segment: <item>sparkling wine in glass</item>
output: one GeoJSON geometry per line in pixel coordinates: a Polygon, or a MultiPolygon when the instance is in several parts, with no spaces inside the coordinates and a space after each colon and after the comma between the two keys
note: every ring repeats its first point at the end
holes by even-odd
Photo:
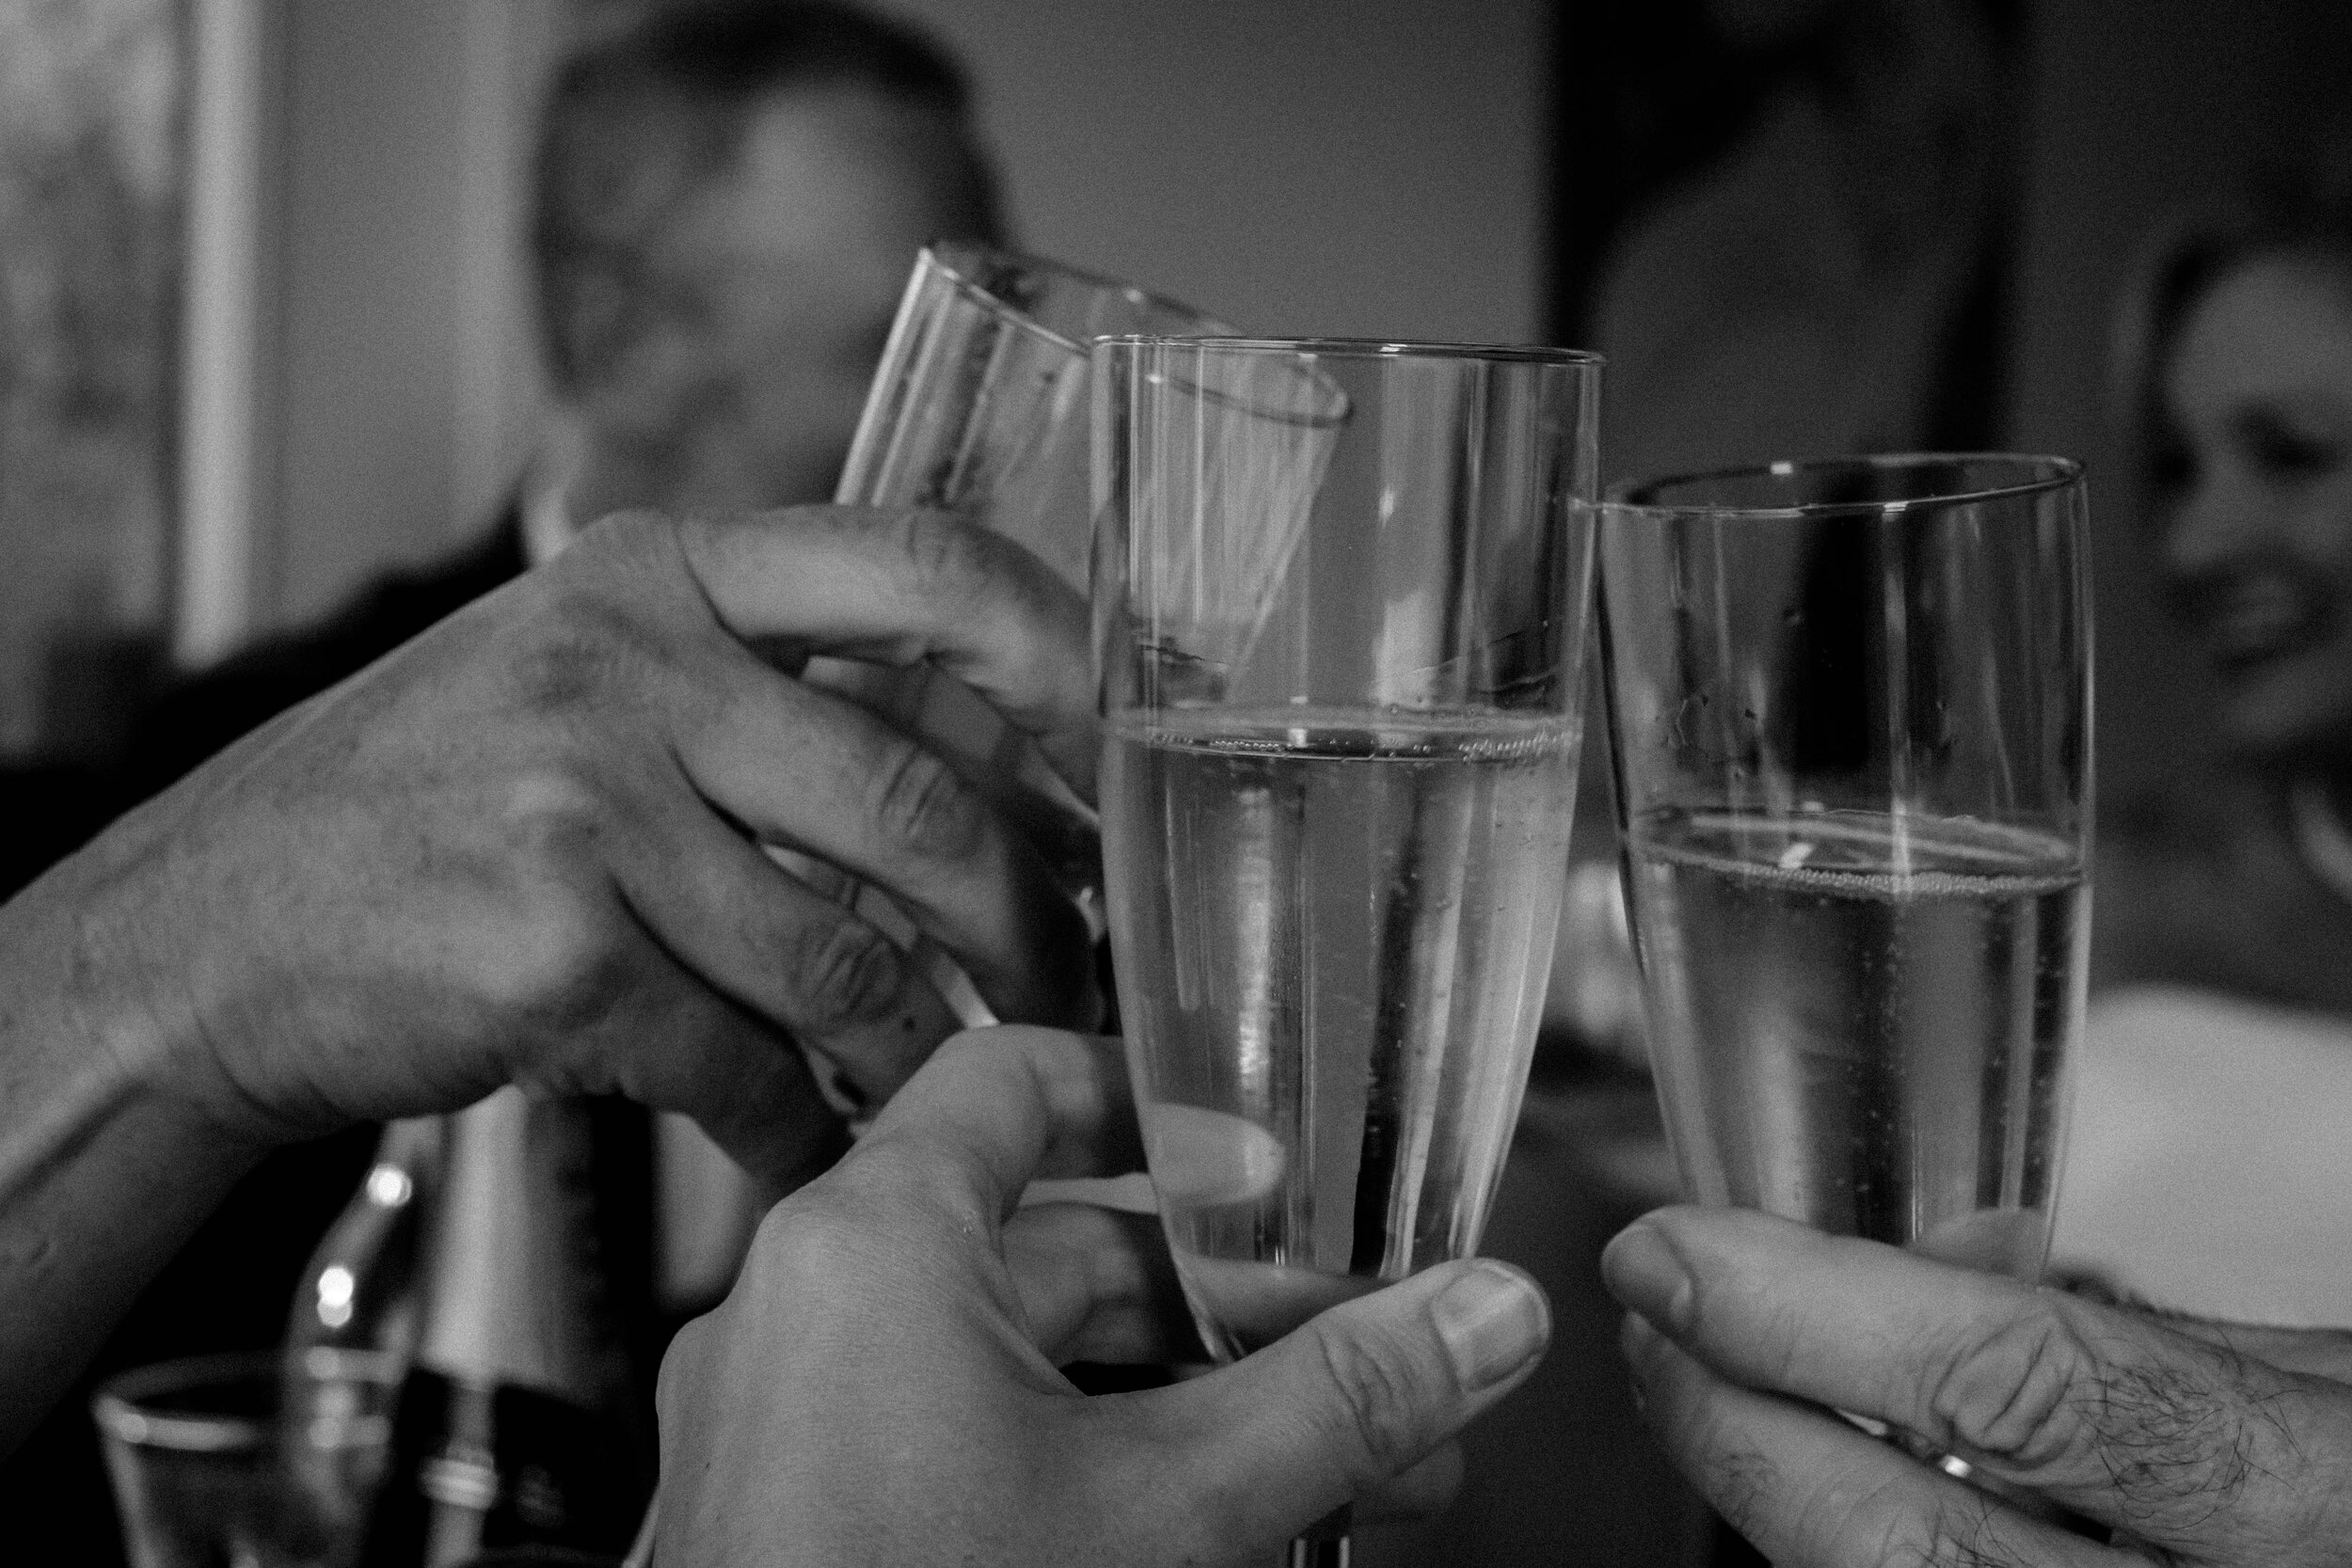
{"type": "MultiPolygon", "coordinates": [[[[1345,342],[1113,339],[1096,347],[1097,637],[1106,736],[1100,794],[1114,964],[1149,1164],[1180,1277],[1202,1338],[1220,1361],[1248,1354],[1327,1307],[1475,1249],[1518,1110],[1551,958],[1576,782],[1591,552],[1597,360],[1570,352],[1345,342]]],[[[1295,1562],[1344,1562],[1344,1514],[1293,1548],[1295,1562]]]]}
{"type": "Polygon", "coordinates": [[[1745,1206],[2031,1281],[2044,1264],[2086,984],[2090,761],[2090,658],[2084,490],[2078,467],[2062,459],[1979,454],[1800,462],[1628,487],[1604,509],[1601,533],[1603,645],[1630,905],[1665,1126],[1689,1196],[1701,1203],[1745,1206]]]}

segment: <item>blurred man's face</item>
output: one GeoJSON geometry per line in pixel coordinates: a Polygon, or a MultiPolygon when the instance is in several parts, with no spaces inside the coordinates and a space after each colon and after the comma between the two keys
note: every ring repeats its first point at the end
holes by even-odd
{"type": "Polygon", "coordinates": [[[2225,733],[2248,753],[2279,759],[2352,757],[2352,273],[2337,262],[2279,254],[2244,263],[2215,281],[2180,322],[2160,380],[2162,427],[2156,476],[2163,562],[2176,605],[2213,659],[2225,686],[2225,733]]]}
{"type": "Polygon", "coordinates": [[[735,165],[707,180],[646,249],[647,282],[660,296],[660,325],[634,345],[588,402],[595,439],[620,451],[604,453],[605,494],[582,498],[595,510],[625,504],[765,507],[830,499],[904,284],[920,246],[935,239],[988,237],[989,213],[971,178],[958,122],[938,111],[866,87],[846,85],[788,89],[773,96],[750,120],[735,165]]]}

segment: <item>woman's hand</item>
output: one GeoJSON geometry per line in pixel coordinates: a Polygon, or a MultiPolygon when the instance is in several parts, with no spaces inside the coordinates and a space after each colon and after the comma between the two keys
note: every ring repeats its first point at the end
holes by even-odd
{"type": "Polygon", "coordinates": [[[1435,1506],[1459,1475],[1452,1436],[1532,1370],[1549,1334],[1547,1304],[1525,1275],[1489,1260],[1452,1262],[1336,1307],[1240,1363],[1167,1388],[1088,1399],[1054,1370],[1059,1359],[1159,1359],[1188,1339],[1154,1221],[1072,1205],[1015,1208],[1033,1178],[1113,1175],[1139,1167],[1139,1145],[1117,1044],[1012,1026],[960,1037],[917,1075],[838,1166],[771,1211],[729,1300],[679,1335],[661,1373],[662,1489],[655,1561],[667,1568],[755,1562],[981,1568],[1257,1563],[1342,1503],[1435,1506]]]}

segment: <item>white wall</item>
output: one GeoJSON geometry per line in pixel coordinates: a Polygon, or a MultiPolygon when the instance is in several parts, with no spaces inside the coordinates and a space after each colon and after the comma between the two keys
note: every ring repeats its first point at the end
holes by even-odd
{"type": "Polygon", "coordinates": [[[275,622],[299,621],[324,610],[373,570],[432,556],[485,519],[522,455],[533,396],[522,308],[518,194],[537,64],[532,25],[543,8],[509,0],[334,0],[325,5],[295,2],[286,11],[288,101],[281,220],[280,432],[267,605],[275,622]]]}
{"type": "MultiPolygon", "coordinates": [[[[1144,282],[1265,332],[1530,341],[1541,317],[1546,7],[1538,0],[882,0],[942,36],[971,66],[1023,240],[1034,248],[1144,282]]],[[[435,556],[483,522],[525,455],[537,398],[519,243],[530,121],[564,0],[230,0],[258,9],[270,59],[259,79],[282,83],[264,193],[262,356],[253,410],[262,449],[251,478],[250,610],[234,618],[247,631],[315,617],[378,571],[435,556]]]]}
{"type": "Polygon", "coordinates": [[[1260,332],[1533,341],[1542,312],[1548,5],[1536,0],[883,0],[890,8],[928,25],[969,63],[980,91],[984,126],[1007,170],[1020,238],[1030,247],[1148,284],[1260,332]]]}
{"type": "Polygon", "coordinates": [[[255,634],[318,615],[382,569],[431,558],[485,520],[527,451],[538,396],[520,246],[525,163],[541,72],[563,0],[197,0],[186,352],[182,487],[185,520],[177,641],[183,658],[200,664],[255,634]]]}

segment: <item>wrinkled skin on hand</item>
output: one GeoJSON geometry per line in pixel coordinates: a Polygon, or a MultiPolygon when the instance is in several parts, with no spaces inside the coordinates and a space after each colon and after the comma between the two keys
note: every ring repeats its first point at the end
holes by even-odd
{"type": "Polygon", "coordinates": [[[1518,1272],[1483,1259],[1450,1263],[1330,1309],[1247,1360],[1169,1387],[1088,1399],[1054,1369],[1066,1359],[1160,1361],[1191,1340],[1155,1220],[1063,1203],[1015,1208],[1030,1180],[1118,1174],[1139,1167],[1141,1150],[1117,1043],[1009,1026],[959,1037],[915,1077],[838,1166],[771,1211],[728,1301],[681,1333],[661,1370],[662,1484],[655,1560],[664,1568],[745,1563],[954,1568],[1167,1568],[1268,1562],[1291,1536],[1344,1503],[1405,1513],[1440,1504],[1460,1474],[1454,1433],[1520,1382],[1541,1355],[1550,1324],[1540,1291],[1518,1272]]]}
{"type": "Polygon", "coordinates": [[[1801,1568],[1895,1563],[1979,1568],[2112,1568],[2130,1563],[2296,1568],[2352,1563],[2352,1335],[2204,1324],[2110,1307],[1750,1212],[1671,1208],[1645,1217],[1613,1242],[1602,1262],[1612,1291],[1630,1307],[1624,1345],[1646,1415],[1689,1479],[1774,1563],[1801,1568]],[[1892,1423],[1925,1451],[1953,1454],[1974,1465],[2004,1497],[1953,1479],[1828,1413],[1844,1410],[1892,1423]],[[2089,1536],[2064,1528],[2065,1513],[2088,1522],[2089,1536]]]}
{"type": "Polygon", "coordinates": [[[941,758],[848,703],[793,678],[810,654],[934,666],[974,687],[1089,794],[1093,747],[1083,603],[1039,562],[983,531],[937,515],[809,507],[756,515],[609,518],[554,562],[470,607],[327,693],[283,715],[130,817],[36,895],[75,912],[82,965],[119,993],[131,975],[170,1058],[158,1069],[231,1133],[266,1145],[364,1120],[458,1107],[510,1081],[550,1093],[618,1092],[695,1117],[747,1166],[788,1185],[839,1141],[793,1039],[832,1053],[861,1094],[879,1101],[954,1027],[939,996],[881,932],[773,864],[759,846],[788,846],[890,892],[963,967],[1002,1016],[1087,1027],[1100,1014],[1084,924],[1028,839],[941,758]]]}

